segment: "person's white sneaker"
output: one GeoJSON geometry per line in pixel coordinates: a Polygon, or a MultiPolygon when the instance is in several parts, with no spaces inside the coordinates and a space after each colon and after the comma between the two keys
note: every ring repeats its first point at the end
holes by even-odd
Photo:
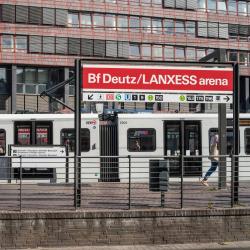
{"type": "Polygon", "coordinates": [[[208,187],[209,185],[207,181],[207,180],[202,179],[201,181],[200,179],[201,184],[208,187]]]}

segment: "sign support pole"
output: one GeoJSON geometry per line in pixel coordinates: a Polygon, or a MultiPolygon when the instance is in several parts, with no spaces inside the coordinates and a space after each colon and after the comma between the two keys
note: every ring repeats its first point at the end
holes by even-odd
{"type": "Polygon", "coordinates": [[[238,193],[239,195],[239,156],[238,158],[239,152],[239,108],[240,110],[239,103],[239,98],[240,94],[239,85],[240,81],[239,80],[239,67],[238,63],[234,63],[234,81],[233,102],[233,133],[234,137],[233,152],[233,156],[234,165],[233,163],[234,168],[233,170],[234,172],[233,177],[234,179],[232,183],[233,185],[233,190],[234,196],[233,194],[234,200],[234,204],[237,204],[239,200],[238,193]]]}
{"type": "MultiPolygon", "coordinates": [[[[227,142],[227,132],[226,125],[227,127],[226,110],[226,104],[218,104],[218,122],[219,142],[219,154],[222,155],[227,155],[227,146],[226,148],[227,142]]],[[[220,157],[219,166],[219,172],[218,170],[219,175],[218,188],[221,189],[226,188],[226,178],[227,174],[226,169],[226,157],[224,156],[225,157],[220,157]]],[[[226,60],[226,51],[223,49],[219,49],[217,58],[219,62],[220,63],[224,63],[226,60]]]]}
{"type": "Polygon", "coordinates": [[[74,118],[75,136],[75,144],[74,165],[74,202],[75,208],[79,208],[81,205],[81,152],[80,138],[81,134],[81,60],[77,59],[76,61],[75,59],[75,114],[74,118]]]}

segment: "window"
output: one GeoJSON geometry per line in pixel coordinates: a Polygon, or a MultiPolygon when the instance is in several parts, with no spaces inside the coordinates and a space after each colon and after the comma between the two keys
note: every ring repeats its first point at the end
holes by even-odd
{"type": "Polygon", "coordinates": [[[176,35],[184,35],[185,34],[185,30],[184,21],[176,21],[175,24],[175,29],[176,35]]]}
{"type": "Polygon", "coordinates": [[[36,69],[34,68],[25,68],[25,83],[35,83],[36,81],[36,69]]]}
{"type": "Polygon", "coordinates": [[[162,23],[161,19],[152,19],[152,32],[155,33],[162,33],[162,23]]]}
{"type": "Polygon", "coordinates": [[[120,31],[128,31],[128,17],[126,16],[118,16],[117,19],[117,29],[120,31]]]}
{"type": "Polygon", "coordinates": [[[161,45],[153,45],[152,48],[152,55],[153,59],[162,60],[163,60],[163,50],[161,45]]]}
{"type": "Polygon", "coordinates": [[[38,86],[38,91],[39,95],[42,91],[46,90],[46,87],[49,82],[49,71],[50,70],[41,68],[39,69],[38,70],[38,74],[37,72],[38,77],[37,81],[39,85],[38,86]]]}
{"type": "Polygon", "coordinates": [[[139,58],[140,56],[140,51],[139,44],[130,44],[129,56],[135,58],[139,58]]]}
{"type": "Polygon", "coordinates": [[[131,33],[132,32],[139,32],[140,25],[140,21],[139,17],[135,17],[131,16],[129,20],[129,25],[131,33]]]}
{"type": "Polygon", "coordinates": [[[249,155],[250,153],[250,128],[246,128],[244,132],[245,144],[245,154],[249,155]]]}
{"type": "Polygon", "coordinates": [[[197,60],[198,60],[206,56],[206,50],[204,49],[197,49],[196,52],[197,56],[197,60]]]}
{"type": "Polygon", "coordinates": [[[92,22],[91,18],[91,14],[86,13],[82,13],[81,16],[81,27],[86,28],[91,28],[92,22]]]}
{"type": "Polygon", "coordinates": [[[147,59],[151,58],[151,46],[149,45],[142,44],[141,47],[141,53],[142,59],[147,59]]]}
{"type": "Polygon", "coordinates": [[[186,21],[186,34],[189,36],[195,37],[195,22],[193,21],[186,21]]]}
{"type": "Polygon", "coordinates": [[[5,130],[1,129],[0,130],[0,155],[5,155],[6,151],[6,134],[5,130]]]}
{"type": "Polygon", "coordinates": [[[78,13],[68,13],[68,26],[71,27],[79,27],[79,17],[78,13]]]}
{"type": "Polygon", "coordinates": [[[205,11],[206,9],[206,0],[198,0],[198,9],[201,10],[205,11]]]}
{"type": "Polygon", "coordinates": [[[217,0],[217,8],[219,13],[223,13],[227,12],[226,1],[227,0],[217,0]]]}
{"type": "Polygon", "coordinates": [[[162,0],[152,0],[152,5],[162,5],[162,0]]]}
{"type": "Polygon", "coordinates": [[[5,68],[0,68],[0,94],[7,94],[8,92],[7,76],[7,69],[5,68]]]}
{"type": "Polygon", "coordinates": [[[236,0],[228,0],[228,10],[229,14],[234,14],[235,15],[237,11],[236,0]]]}
{"type": "Polygon", "coordinates": [[[16,36],[15,45],[16,52],[17,51],[21,51],[26,52],[27,50],[27,37],[25,36],[16,36]]]}
{"type": "Polygon", "coordinates": [[[174,21],[169,19],[165,19],[167,20],[164,20],[164,30],[165,34],[174,34],[174,21]]]}
{"type": "Polygon", "coordinates": [[[16,126],[15,135],[15,144],[20,145],[31,145],[31,125],[18,125],[16,126]]]}
{"type": "Polygon", "coordinates": [[[248,62],[248,53],[246,52],[240,52],[239,55],[239,61],[242,65],[243,64],[247,66],[248,62]]]}
{"type": "Polygon", "coordinates": [[[115,30],[116,28],[116,16],[114,15],[106,15],[105,18],[105,28],[108,30],[115,30]]]}
{"type": "Polygon", "coordinates": [[[13,52],[14,47],[13,36],[11,35],[2,35],[2,49],[5,50],[12,50],[13,52]]]}
{"type": "Polygon", "coordinates": [[[173,60],[174,58],[174,47],[172,46],[165,46],[164,49],[164,59],[167,60],[173,60]]]}
{"type": "Polygon", "coordinates": [[[189,61],[195,61],[196,59],[196,53],[195,48],[186,48],[186,60],[189,61]]]}
{"type": "Polygon", "coordinates": [[[104,16],[100,14],[94,14],[93,17],[93,24],[94,28],[98,28],[98,30],[103,29],[104,29],[104,16]]]}
{"type": "Polygon", "coordinates": [[[141,20],[142,32],[147,33],[151,33],[151,19],[149,18],[142,18],[141,20]]]}
{"type": "Polygon", "coordinates": [[[49,139],[51,136],[50,131],[51,133],[50,127],[45,125],[40,125],[36,126],[36,145],[46,145],[50,144],[50,139],[49,139]]]}
{"type": "Polygon", "coordinates": [[[155,151],[156,147],[156,133],[155,129],[147,128],[138,128],[134,129],[129,129],[127,132],[127,137],[128,141],[127,148],[128,146],[128,151],[133,152],[139,151],[144,152],[155,151]]]}
{"type": "Polygon", "coordinates": [[[239,15],[243,15],[246,16],[247,14],[247,5],[246,1],[238,1],[238,13],[239,15]]]}
{"type": "Polygon", "coordinates": [[[210,11],[216,12],[216,0],[207,0],[207,5],[208,3],[207,9],[210,11]]]}
{"type": "Polygon", "coordinates": [[[184,61],[185,59],[185,49],[181,47],[176,47],[175,50],[175,59],[180,61],[184,61]]]}
{"type": "MultiPolygon", "coordinates": [[[[68,150],[71,152],[75,151],[75,133],[74,129],[62,129],[61,132],[61,144],[64,145],[68,146],[68,150]]],[[[90,150],[90,133],[89,129],[81,129],[81,136],[80,140],[81,148],[81,152],[86,152],[90,150]]]]}
{"type": "MultiPolygon", "coordinates": [[[[226,147],[227,149],[227,153],[229,156],[232,152],[233,148],[233,129],[231,128],[227,128],[227,143],[226,147]]],[[[213,135],[218,134],[218,128],[211,128],[209,131],[209,145],[211,140],[211,139],[213,135]]]]}

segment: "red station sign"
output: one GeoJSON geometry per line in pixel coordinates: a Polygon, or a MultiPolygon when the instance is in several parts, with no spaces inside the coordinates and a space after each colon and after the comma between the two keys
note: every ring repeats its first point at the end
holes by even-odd
{"type": "Polygon", "coordinates": [[[182,66],[161,66],[145,65],[141,66],[133,65],[119,65],[99,64],[95,65],[89,64],[82,64],[82,91],[95,91],[134,92],[150,92],[173,93],[215,93],[232,94],[233,90],[233,67],[222,67],[182,66]]]}

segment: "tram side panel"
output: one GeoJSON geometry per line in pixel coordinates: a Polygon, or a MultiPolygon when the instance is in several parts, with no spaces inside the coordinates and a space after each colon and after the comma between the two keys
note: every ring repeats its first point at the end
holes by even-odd
{"type": "Polygon", "coordinates": [[[162,119],[142,118],[136,118],[135,115],[131,116],[119,116],[118,120],[119,136],[119,156],[127,158],[119,158],[119,174],[121,182],[127,182],[129,179],[129,167],[128,156],[132,157],[131,158],[131,181],[135,183],[136,182],[149,182],[150,160],[164,159],[161,157],[164,153],[163,146],[163,124],[162,119]]]}
{"type": "MultiPolygon", "coordinates": [[[[81,122],[81,141],[80,139],[81,147],[81,182],[97,182],[100,177],[100,170],[99,147],[99,121],[97,115],[89,115],[85,114],[81,122]]],[[[68,149],[68,153],[69,157],[68,162],[68,182],[74,182],[74,146],[74,123],[73,119],[68,120],[54,121],[54,142],[62,145],[66,145],[68,149]]]]}

